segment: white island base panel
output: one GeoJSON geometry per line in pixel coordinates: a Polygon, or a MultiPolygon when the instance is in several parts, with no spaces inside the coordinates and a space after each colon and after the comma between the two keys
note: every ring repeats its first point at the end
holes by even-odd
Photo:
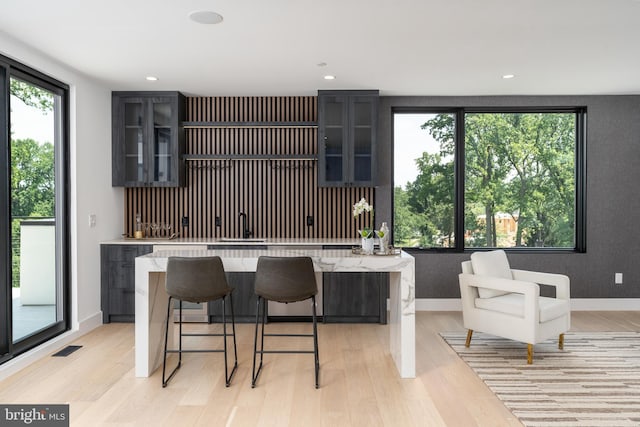
{"type": "Polygon", "coordinates": [[[396,256],[366,256],[353,254],[350,250],[269,249],[265,250],[203,250],[199,251],[181,250],[156,252],[136,258],[135,279],[135,371],[136,377],[149,377],[162,363],[163,348],[168,296],[165,291],[164,278],[168,257],[173,256],[195,257],[200,256],[220,256],[226,272],[255,272],[258,258],[262,256],[308,256],[312,258],[316,272],[390,272],[390,315],[388,321],[390,332],[390,353],[402,378],[415,378],[415,262],[412,256],[404,252],[396,256]]]}

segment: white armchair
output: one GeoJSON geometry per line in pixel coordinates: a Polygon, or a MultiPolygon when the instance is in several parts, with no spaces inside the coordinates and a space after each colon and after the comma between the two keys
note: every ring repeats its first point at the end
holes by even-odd
{"type": "Polygon", "coordinates": [[[468,329],[466,346],[469,347],[474,330],[522,342],[527,343],[527,363],[531,365],[533,358],[533,345],[553,337],[559,336],[559,348],[563,349],[564,333],[570,329],[570,280],[566,275],[543,273],[510,269],[506,254],[501,250],[486,252],[476,252],[471,255],[471,260],[462,263],[462,272],[459,277],[463,314],[464,327],[468,329]],[[555,298],[540,296],[540,284],[555,286],[556,292],[555,298]]]}

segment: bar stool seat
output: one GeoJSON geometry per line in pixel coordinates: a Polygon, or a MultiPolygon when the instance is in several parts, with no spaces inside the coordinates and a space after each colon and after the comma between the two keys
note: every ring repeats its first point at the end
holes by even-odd
{"type": "Polygon", "coordinates": [[[319,365],[316,302],[315,296],[318,291],[313,263],[310,257],[276,257],[262,256],[258,259],[255,282],[255,292],[258,298],[257,302],[256,323],[254,339],[254,347],[252,379],[252,388],[254,388],[263,365],[263,354],[268,353],[313,353],[315,360],[315,387],[319,388],[319,365]],[[311,298],[313,330],[312,334],[265,334],[266,312],[266,301],[273,301],[281,303],[289,303],[303,301],[311,298]],[[264,336],[279,337],[313,337],[314,345],[313,350],[264,350],[264,336]],[[258,348],[258,333],[261,305],[262,307],[260,348],[258,348]],[[256,364],[257,354],[260,354],[259,366],[256,371],[256,364]]]}
{"type": "Polygon", "coordinates": [[[237,368],[237,352],[232,294],[233,289],[228,285],[222,261],[218,256],[212,257],[168,257],[165,286],[169,298],[167,312],[164,349],[162,384],[164,388],[182,365],[182,353],[207,352],[223,352],[225,360],[225,382],[228,387],[237,368]],[[182,333],[182,319],[183,301],[195,303],[201,303],[222,300],[223,333],[182,333]],[[223,350],[206,349],[182,349],[182,340],[183,336],[224,336],[224,345],[223,350]],[[172,299],[179,300],[179,342],[178,349],[168,349],[169,324],[172,320],[172,299]],[[233,336],[234,358],[234,363],[231,373],[228,372],[227,339],[229,335],[233,336]],[[166,362],[168,353],[179,353],[177,365],[166,378],[166,362]],[[231,312],[232,333],[228,334],[227,329],[225,308],[228,295],[231,312]]]}

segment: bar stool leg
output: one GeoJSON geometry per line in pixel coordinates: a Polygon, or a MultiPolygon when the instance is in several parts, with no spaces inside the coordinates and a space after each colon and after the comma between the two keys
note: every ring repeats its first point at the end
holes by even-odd
{"type": "Polygon", "coordinates": [[[223,347],[225,363],[225,375],[226,387],[230,386],[229,385],[228,367],[227,358],[227,340],[226,317],[226,311],[225,313],[226,305],[226,300],[223,296],[222,301],[222,309],[223,331],[223,347]]]}
{"type": "Polygon", "coordinates": [[[236,338],[235,321],[235,317],[234,313],[232,293],[230,293],[229,296],[229,301],[231,313],[232,325],[233,342],[234,354],[234,367],[230,376],[229,381],[230,381],[234,374],[237,369],[238,364],[237,359],[237,349],[236,338]]]}
{"type": "Polygon", "coordinates": [[[169,328],[169,323],[171,322],[172,304],[172,296],[168,300],[167,315],[165,333],[164,353],[163,362],[163,368],[162,385],[164,389],[180,367],[181,367],[182,347],[182,302],[180,299],[179,309],[180,307],[179,316],[180,314],[179,323],[179,349],[178,354],[179,354],[177,366],[173,370],[167,378],[166,375],[166,367],[167,351],[169,328]]]}
{"type": "Polygon", "coordinates": [[[316,389],[319,388],[319,372],[320,368],[319,361],[318,340],[317,331],[316,303],[315,296],[312,296],[312,304],[313,326],[314,349],[315,363],[315,385],[316,389]]]}
{"type": "Polygon", "coordinates": [[[256,358],[258,351],[257,343],[258,339],[258,327],[260,315],[260,303],[262,299],[259,295],[257,299],[256,312],[256,320],[255,325],[254,344],[253,364],[252,375],[252,380],[251,387],[254,388],[259,374],[262,368],[263,356],[264,330],[264,316],[262,319],[262,335],[260,353],[260,363],[258,368],[256,372],[256,358]]]}
{"type": "Polygon", "coordinates": [[[233,368],[230,374],[228,372],[227,340],[226,315],[226,297],[222,297],[222,305],[223,327],[224,348],[225,368],[225,382],[226,387],[229,387],[232,378],[236,371],[237,367],[237,354],[235,334],[235,324],[231,294],[229,294],[231,306],[232,330],[233,334],[234,346],[234,355],[235,355],[233,368]]]}
{"type": "Polygon", "coordinates": [[[179,365],[181,365],[182,355],[182,348],[183,326],[183,301],[179,299],[179,354],[179,365]]]}

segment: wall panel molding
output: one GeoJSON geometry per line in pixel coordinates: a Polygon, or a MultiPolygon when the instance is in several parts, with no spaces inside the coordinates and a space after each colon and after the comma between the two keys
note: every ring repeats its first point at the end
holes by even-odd
{"type": "MultiPolygon", "coordinates": [[[[185,188],[125,188],[125,234],[133,235],[136,213],[140,213],[144,223],[163,223],[172,225],[170,232],[179,232],[181,237],[221,238],[241,236],[239,213],[245,212],[254,238],[357,238],[357,229],[372,225],[370,217],[354,219],[351,213],[353,204],[364,197],[375,206],[375,188],[319,188],[317,182],[317,160],[271,159],[240,159],[192,160],[187,162],[187,183],[185,188]],[[189,217],[189,227],[180,227],[182,217],[189,217]],[[313,217],[313,226],[307,226],[307,217],[313,217]],[[220,226],[216,226],[216,218],[220,219],[220,226]]],[[[308,126],[256,127],[199,127],[186,129],[187,153],[194,154],[252,156],[278,155],[292,155],[317,156],[317,128],[308,126]]],[[[313,96],[301,97],[187,97],[187,122],[317,122],[317,98],[313,96]]]]}

